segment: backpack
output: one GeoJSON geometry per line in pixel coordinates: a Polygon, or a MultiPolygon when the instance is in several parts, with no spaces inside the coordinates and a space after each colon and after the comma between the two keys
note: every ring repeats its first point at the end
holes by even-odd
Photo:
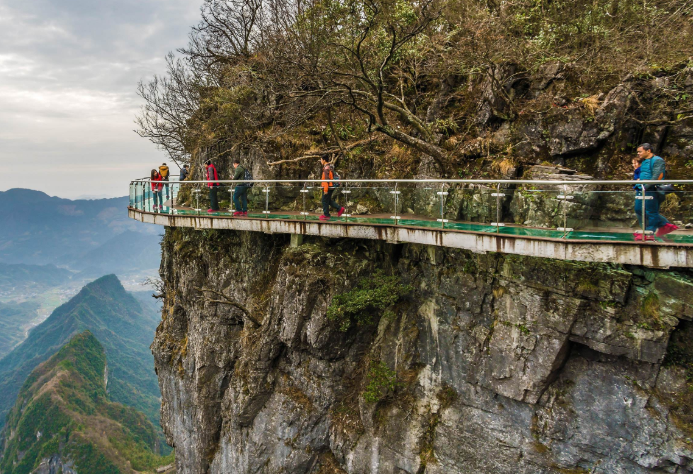
{"type": "MultiPolygon", "coordinates": [[[[251,174],[249,170],[245,168],[243,180],[249,181],[253,179],[251,174]]],[[[255,186],[254,185],[254,183],[250,182],[245,183],[245,185],[249,187],[255,186]]]]}
{"type": "Polygon", "coordinates": [[[330,171],[332,175],[330,181],[331,181],[331,185],[330,187],[336,188],[340,186],[339,182],[337,182],[341,179],[339,175],[335,172],[334,167],[333,165],[330,165],[330,171]]]}

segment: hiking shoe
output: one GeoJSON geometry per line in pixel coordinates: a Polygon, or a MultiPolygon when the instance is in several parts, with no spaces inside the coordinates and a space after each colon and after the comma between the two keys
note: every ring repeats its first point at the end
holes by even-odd
{"type": "Polygon", "coordinates": [[[234,217],[239,216],[243,216],[243,212],[241,211],[235,211],[233,214],[234,217]]]}
{"type": "Polygon", "coordinates": [[[665,224],[665,225],[658,229],[655,235],[658,237],[661,237],[672,232],[676,230],[678,230],[678,226],[675,225],[670,223],[665,224]]]}
{"type": "MultiPolygon", "coordinates": [[[[636,241],[643,241],[643,235],[640,233],[635,233],[633,234],[635,242],[636,241]]],[[[646,234],[645,237],[644,241],[654,241],[655,239],[654,235],[648,234],[650,235],[646,234]]]]}
{"type": "Polygon", "coordinates": [[[242,214],[245,218],[246,217],[248,216],[248,212],[247,211],[243,211],[242,214]]]}
{"type": "Polygon", "coordinates": [[[345,212],[345,208],[344,207],[340,207],[342,208],[338,211],[337,216],[337,217],[341,217],[344,212],[345,212]]]}
{"type": "Polygon", "coordinates": [[[218,210],[208,209],[208,211],[206,212],[210,213],[214,213],[219,212],[218,210]]]}
{"type": "Polygon", "coordinates": [[[331,216],[328,216],[322,215],[318,218],[322,221],[326,221],[330,220],[331,216]]]}

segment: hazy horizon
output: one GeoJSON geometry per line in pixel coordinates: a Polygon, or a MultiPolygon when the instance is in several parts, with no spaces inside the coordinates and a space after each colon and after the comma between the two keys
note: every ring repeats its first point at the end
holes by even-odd
{"type": "Polygon", "coordinates": [[[130,179],[146,176],[149,170],[165,161],[176,171],[166,155],[147,140],[135,134],[134,118],[143,102],[136,94],[137,82],[165,72],[165,54],[186,45],[190,26],[198,22],[201,0],[136,0],[91,2],[86,0],[33,0],[20,3],[0,0],[0,142],[0,190],[23,188],[40,190],[52,196],[74,199],[80,196],[126,197],[130,179]]]}

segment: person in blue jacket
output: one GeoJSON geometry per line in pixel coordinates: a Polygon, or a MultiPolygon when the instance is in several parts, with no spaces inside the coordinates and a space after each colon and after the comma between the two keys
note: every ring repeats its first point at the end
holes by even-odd
{"type": "MultiPolygon", "coordinates": [[[[658,192],[655,184],[636,185],[639,189],[638,196],[642,195],[644,188],[644,193],[646,197],[652,197],[652,199],[636,199],[635,206],[636,215],[641,226],[642,226],[642,202],[645,202],[645,229],[654,233],[657,237],[661,237],[678,229],[678,227],[668,222],[667,219],[659,214],[660,205],[663,198],[662,193],[658,192]]],[[[639,180],[664,180],[666,172],[664,159],[654,154],[652,147],[649,143],[644,143],[637,148],[637,157],[642,160],[640,167],[639,180]]],[[[643,235],[638,233],[634,233],[635,240],[643,240],[643,235]]],[[[644,240],[654,240],[654,235],[646,235],[644,240]]]]}

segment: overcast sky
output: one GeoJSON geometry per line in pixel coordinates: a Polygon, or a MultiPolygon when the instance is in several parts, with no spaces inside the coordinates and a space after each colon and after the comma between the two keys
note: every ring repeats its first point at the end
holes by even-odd
{"type": "Polygon", "coordinates": [[[166,156],[147,140],[135,135],[133,120],[142,103],[136,92],[137,81],[165,72],[164,58],[167,52],[186,46],[189,27],[198,22],[201,0],[0,0],[0,190],[21,187],[41,190],[53,195],[71,198],[87,195],[126,196],[130,178],[146,176],[152,167],[166,161],[166,156]]]}

